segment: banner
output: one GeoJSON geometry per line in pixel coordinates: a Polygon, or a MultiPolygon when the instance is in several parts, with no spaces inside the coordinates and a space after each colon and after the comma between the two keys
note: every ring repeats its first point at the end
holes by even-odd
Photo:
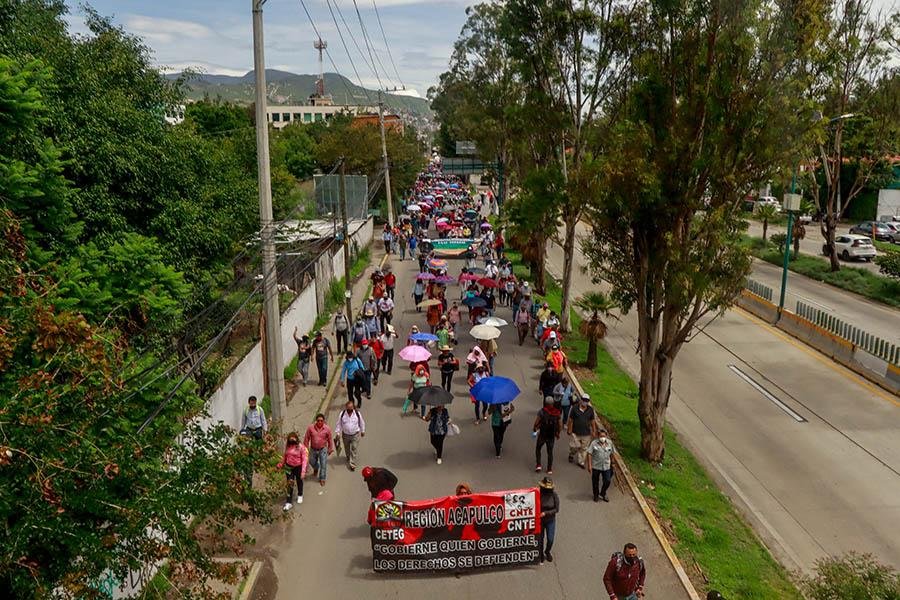
{"type": "Polygon", "coordinates": [[[374,571],[399,573],[444,571],[455,572],[480,568],[537,564],[539,559],[540,503],[538,488],[482,493],[420,501],[374,501],[370,507],[368,521],[371,526],[371,540],[373,552],[374,571]]]}

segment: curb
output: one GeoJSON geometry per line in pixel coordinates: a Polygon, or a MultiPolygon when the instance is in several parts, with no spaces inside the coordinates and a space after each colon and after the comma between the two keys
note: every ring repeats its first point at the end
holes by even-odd
{"type": "MultiPolygon", "coordinates": [[[[634,498],[640,507],[642,512],[668,559],[685,591],[692,600],[702,600],[690,579],[665,534],[658,520],[643,495],[640,491],[624,460],[617,453],[613,455],[613,459],[623,475],[634,498]]],[[[568,377],[580,395],[584,391],[573,371],[567,365],[566,370],[568,377]]],[[[548,274],[555,279],[559,279],[553,273],[549,265],[545,265],[548,274]]]]}
{"type": "Polygon", "coordinates": [[[245,582],[243,590],[237,598],[237,600],[249,600],[261,571],[262,565],[262,561],[254,561],[252,565],[249,573],[245,582]]]}

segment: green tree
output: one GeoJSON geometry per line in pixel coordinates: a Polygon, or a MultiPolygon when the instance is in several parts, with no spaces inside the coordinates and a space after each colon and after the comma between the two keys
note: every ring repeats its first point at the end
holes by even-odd
{"type": "Polygon", "coordinates": [[[580,296],[574,303],[576,307],[590,314],[589,318],[581,321],[580,332],[588,341],[588,349],[585,363],[586,367],[592,370],[597,367],[597,358],[598,342],[607,335],[607,326],[602,317],[611,317],[611,312],[618,307],[603,293],[594,291],[580,296]]]}
{"type": "Polygon", "coordinates": [[[779,214],[778,208],[771,204],[762,204],[757,206],[755,212],[757,219],[761,220],[763,228],[762,237],[763,242],[767,242],[767,231],[770,220],[774,220],[779,214]]]}
{"type": "Polygon", "coordinates": [[[783,141],[799,137],[798,113],[802,83],[796,80],[796,63],[802,53],[803,31],[791,11],[763,11],[753,2],[683,0],[679,2],[652,1],[644,7],[637,29],[642,33],[639,50],[630,55],[634,76],[609,135],[598,140],[603,172],[602,191],[590,214],[594,235],[583,243],[595,276],[611,284],[611,298],[626,311],[636,307],[640,364],[638,415],[640,420],[642,457],[654,463],[663,460],[665,453],[663,430],[675,359],[702,315],[723,310],[732,303],[750,269],[750,259],[739,243],[743,226],[735,201],[797,152],[783,141]]]}
{"type": "Polygon", "coordinates": [[[888,565],[880,564],[873,555],[851,552],[843,556],[823,558],[816,562],[814,576],[804,577],[801,584],[806,596],[812,600],[830,600],[838,598],[849,600],[900,600],[900,574],[888,565]]]}
{"type": "Polygon", "coordinates": [[[880,272],[885,275],[900,279],[900,252],[894,251],[884,253],[876,259],[880,272]]]}

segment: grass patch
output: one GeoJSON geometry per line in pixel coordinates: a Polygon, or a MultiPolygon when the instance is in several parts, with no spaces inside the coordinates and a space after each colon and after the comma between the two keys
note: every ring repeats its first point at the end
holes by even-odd
{"type": "MultiPolygon", "coordinates": [[[[900,307],[900,281],[865,270],[843,265],[840,271],[831,272],[829,260],[823,258],[802,253],[796,258],[792,257],[789,266],[790,270],[816,280],[824,282],[839,288],[891,306],[900,307]]],[[[781,267],[784,255],[771,245],[763,245],[762,240],[758,238],[752,238],[748,243],[754,256],[781,267]]],[[[891,247],[890,252],[897,251],[891,247]]]]}
{"type": "MultiPolygon", "coordinates": [[[[593,373],[579,369],[580,384],[590,394],[595,407],[609,422],[618,448],[639,484],[641,491],[654,507],[670,536],[673,546],[689,573],[696,574],[695,564],[707,579],[710,587],[721,591],[726,598],[799,600],[801,596],[784,568],[776,562],[726,496],[721,492],[702,466],[671,430],[666,427],[666,460],[662,466],[654,466],[640,458],[640,430],[637,412],[638,387],[601,344],[598,350],[598,365],[593,373]]],[[[571,362],[583,364],[587,353],[587,341],[577,333],[581,318],[573,312],[573,332],[564,336],[564,348],[571,362]]],[[[561,291],[558,285],[548,281],[548,293],[544,298],[555,311],[560,309],[561,291]]],[[[512,261],[519,258],[516,253],[507,252],[512,261]]]]}

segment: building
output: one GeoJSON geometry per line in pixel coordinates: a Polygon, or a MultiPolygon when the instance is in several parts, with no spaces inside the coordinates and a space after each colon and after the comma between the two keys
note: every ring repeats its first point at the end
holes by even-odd
{"type": "MultiPolygon", "coordinates": [[[[386,131],[393,131],[401,135],[404,133],[404,125],[400,116],[395,114],[384,114],[384,122],[386,131]]],[[[376,109],[375,114],[361,114],[354,116],[352,124],[354,126],[372,125],[379,128],[379,117],[376,109]]]]}
{"type": "Polygon", "coordinates": [[[368,113],[376,113],[375,119],[377,124],[377,107],[372,107],[349,105],[334,105],[325,103],[321,104],[315,104],[274,106],[274,105],[267,106],[267,120],[273,127],[280,129],[293,122],[300,122],[306,124],[315,122],[328,121],[335,115],[346,114],[351,116],[364,115],[368,113]]]}

